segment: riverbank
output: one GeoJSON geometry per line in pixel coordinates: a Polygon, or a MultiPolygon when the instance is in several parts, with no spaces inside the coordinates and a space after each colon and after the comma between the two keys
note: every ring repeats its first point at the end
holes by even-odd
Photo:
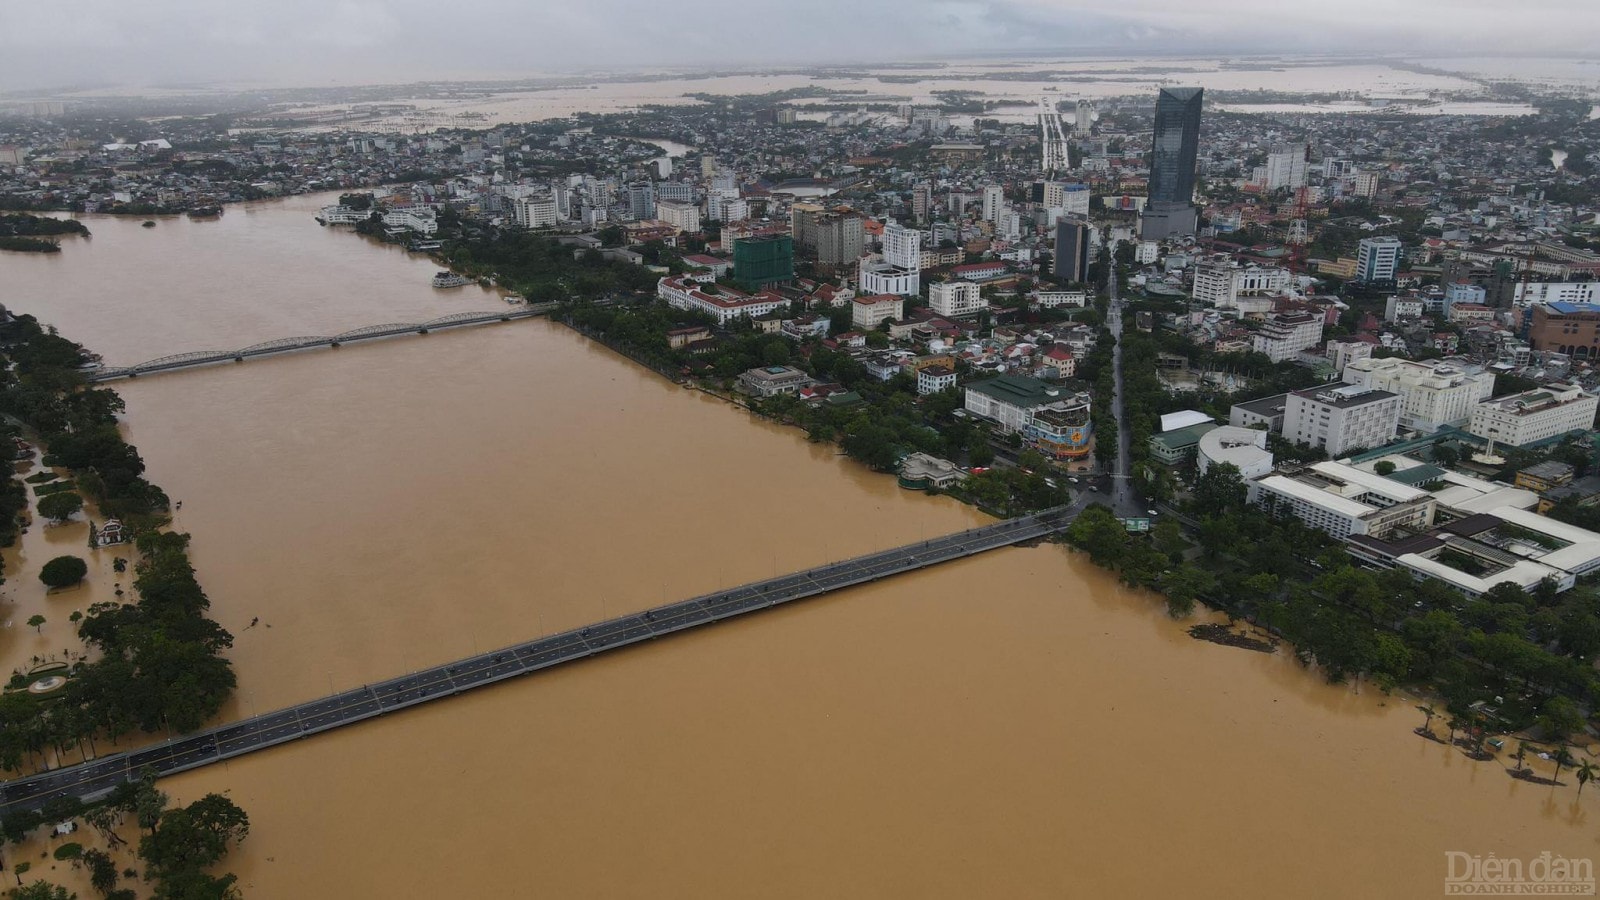
{"type": "MultiPolygon", "coordinates": [[[[896,475],[905,456],[912,452],[969,460],[979,451],[984,468],[993,458],[986,427],[952,415],[960,399],[953,391],[931,397],[918,397],[913,379],[903,374],[887,383],[871,376],[853,359],[812,346],[791,355],[791,340],[778,335],[739,331],[721,333],[710,362],[670,350],[664,332],[682,313],[654,303],[643,308],[583,307],[566,309],[560,319],[582,334],[658,374],[738,406],[783,426],[801,428],[811,442],[838,447],[846,455],[877,473],[896,475]],[[733,386],[735,374],[781,357],[806,370],[819,385],[838,377],[827,396],[808,402],[786,393],[764,398],[745,396],[733,386]]],[[[1068,476],[1038,454],[1023,450],[1017,466],[997,466],[966,474],[959,482],[930,492],[947,494],[1002,519],[1068,504],[1073,496],[1063,485],[1068,476]]]]}
{"type": "Polygon", "coordinates": [[[1385,691],[1407,686],[1438,695],[1450,715],[1481,733],[1515,734],[1531,729],[1550,742],[1589,741],[1590,718],[1600,686],[1579,642],[1584,633],[1558,624],[1593,616],[1592,608],[1600,607],[1600,587],[1585,583],[1564,594],[1525,592],[1503,585],[1484,598],[1463,598],[1434,581],[1415,582],[1405,572],[1356,569],[1339,543],[1291,518],[1277,518],[1246,503],[1242,482],[1229,466],[1217,466],[1198,479],[1181,526],[1167,515],[1148,536],[1129,536],[1108,510],[1089,508],[1068,531],[1068,539],[1100,566],[1117,573],[1124,583],[1160,591],[1175,618],[1185,616],[1198,602],[1258,626],[1292,645],[1294,658],[1333,682],[1366,680],[1385,691]],[[1488,608],[1548,610],[1549,614],[1485,618],[1488,608]]]}
{"type": "MultiPolygon", "coordinates": [[[[1591,856],[1592,835],[1573,793],[1500,777],[1410,732],[1423,718],[1394,696],[1310,677],[1292,655],[1241,652],[1192,639],[1151,597],[1057,546],[1002,551],[615,655],[162,781],[179,803],[224,790],[250,814],[251,837],[226,860],[247,897],[518,896],[533,870],[546,892],[576,896],[987,896],[1070,892],[1094,896],[1294,896],[1319,883],[1376,897],[1437,892],[1444,849],[1494,850],[1500,857],[1591,856]],[[1196,882],[1194,873],[1243,860],[1249,877],[1196,882]],[[1167,747],[1179,733],[1183,750],[1130,766],[1130,748],[1167,747]],[[1284,809],[1317,809],[1294,830],[1281,828],[1284,809]]],[[[479,651],[740,583],[985,523],[973,507],[909,491],[770,419],[732,414],[723,400],[677,387],[554,322],[433,335],[361,351],[287,357],[268,365],[209,368],[121,384],[124,427],[156,482],[185,504],[176,515],[221,625],[232,631],[240,687],[220,718],[238,719],[479,651]]],[[[19,256],[0,261],[0,273],[40,315],[116,362],[388,321],[421,321],[462,306],[472,286],[442,297],[426,285],[435,265],[389,246],[334,239],[310,220],[317,198],[293,198],[210,223],[99,220],[94,241],[67,244],[71,267],[19,256]],[[185,286],[233,284],[221,294],[185,286]]],[[[49,530],[69,553],[84,545],[83,525],[49,530]]],[[[0,639],[50,641],[57,618],[39,635],[19,622],[0,639]]],[[[38,559],[53,553],[37,526],[23,540],[38,559]]]]}
{"type": "MultiPolygon", "coordinates": [[[[86,358],[82,347],[46,330],[26,313],[7,323],[6,359],[17,379],[0,392],[0,410],[33,428],[33,442],[43,448],[40,464],[68,472],[72,479],[34,480],[35,513],[62,521],[74,519],[85,502],[125,528],[133,597],[125,600],[119,578],[113,602],[89,605],[54,627],[76,633],[83,643],[75,652],[68,641],[69,678],[64,688],[24,703],[0,704],[0,767],[15,773],[62,756],[72,747],[85,760],[96,754],[96,740],[113,742],[135,730],[184,732],[196,729],[218,712],[237,682],[223,654],[233,637],[204,615],[210,604],[188,561],[188,536],[161,531],[171,504],[164,493],[143,477],[144,464],[137,451],[121,437],[116,416],[125,406],[115,392],[84,386],[81,365],[86,358]],[[46,505],[66,497],[76,502],[47,512],[46,505]]],[[[48,581],[50,564],[72,559],[81,574],[90,570],[80,546],[77,553],[61,555],[32,573],[48,581]]],[[[87,548],[99,550],[94,526],[85,521],[87,548]]],[[[39,613],[27,622],[40,634],[51,617],[39,613]]],[[[114,573],[124,573],[123,562],[113,562],[114,573]]],[[[13,658],[16,668],[26,670],[30,664],[13,658]]]]}

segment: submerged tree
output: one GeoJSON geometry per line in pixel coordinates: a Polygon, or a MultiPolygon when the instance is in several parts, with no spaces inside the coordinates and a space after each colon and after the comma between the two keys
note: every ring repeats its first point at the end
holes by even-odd
{"type": "Polygon", "coordinates": [[[50,588],[65,588],[80,583],[86,575],[88,570],[87,564],[83,559],[69,555],[63,555],[50,560],[42,566],[39,575],[40,581],[50,588]]]}

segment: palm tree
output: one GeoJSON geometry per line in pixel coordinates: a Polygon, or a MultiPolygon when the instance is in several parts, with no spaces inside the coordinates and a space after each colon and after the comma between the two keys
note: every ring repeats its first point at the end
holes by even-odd
{"type": "Polygon", "coordinates": [[[1529,748],[1528,741],[1518,741],[1518,750],[1515,757],[1517,765],[1514,771],[1521,772],[1524,768],[1524,762],[1525,756],[1529,748]]]}
{"type": "Polygon", "coordinates": [[[1430,705],[1418,705],[1416,708],[1425,715],[1425,722],[1421,729],[1424,731],[1431,732],[1431,719],[1437,715],[1437,711],[1430,705]]]}
{"type": "Polygon", "coordinates": [[[1576,777],[1579,783],[1578,796],[1581,797],[1582,790],[1588,781],[1595,777],[1596,773],[1600,773],[1600,767],[1595,766],[1592,762],[1585,760],[1576,768],[1576,777]]]}
{"type": "Polygon", "coordinates": [[[1455,745],[1454,734],[1464,726],[1464,722],[1459,717],[1451,716],[1448,721],[1449,733],[1449,745],[1455,745]]]}
{"type": "Polygon", "coordinates": [[[1559,775],[1561,768],[1565,765],[1569,765],[1575,762],[1573,758],[1566,747],[1562,745],[1553,755],[1553,759],[1556,765],[1555,773],[1552,779],[1552,792],[1554,787],[1558,782],[1559,775]]]}

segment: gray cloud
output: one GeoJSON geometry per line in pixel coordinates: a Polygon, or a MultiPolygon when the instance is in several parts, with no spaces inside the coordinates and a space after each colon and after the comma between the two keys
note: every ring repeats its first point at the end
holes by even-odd
{"type": "Polygon", "coordinates": [[[1585,53],[1600,22],[1598,0],[1342,0],[1336,3],[1285,4],[1278,0],[1126,0],[1111,4],[1081,0],[757,0],[736,4],[726,0],[523,2],[504,0],[76,0],[72,2],[7,2],[0,5],[0,90],[89,83],[246,82],[285,85],[511,76],[644,66],[719,68],[733,65],[860,64],[1002,50],[1131,53],[1401,52],[1424,56],[1482,52],[1585,53]]]}

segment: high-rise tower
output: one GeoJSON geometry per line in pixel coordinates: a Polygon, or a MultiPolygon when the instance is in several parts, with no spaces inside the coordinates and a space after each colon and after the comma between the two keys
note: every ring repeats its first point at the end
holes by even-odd
{"type": "Polygon", "coordinates": [[[1175,235],[1192,234],[1196,229],[1197,216],[1193,203],[1203,88],[1162,88],[1158,95],[1154,120],[1153,147],[1148,203],[1141,230],[1144,239],[1161,239],[1175,235]]]}

